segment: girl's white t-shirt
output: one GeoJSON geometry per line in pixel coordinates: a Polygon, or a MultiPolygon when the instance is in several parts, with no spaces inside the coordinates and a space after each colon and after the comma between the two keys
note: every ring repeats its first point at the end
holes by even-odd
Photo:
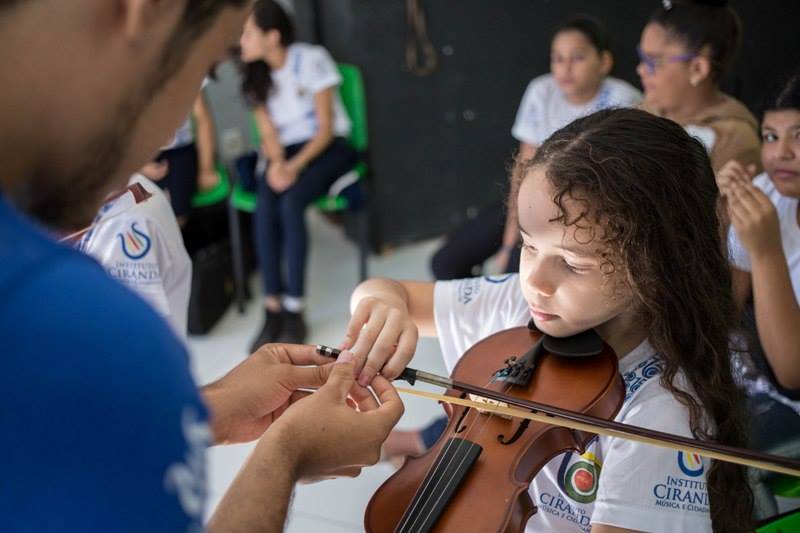
{"type": "MultiPolygon", "coordinates": [[[[538,510],[526,527],[526,532],[589,532],[593,523],[656,533],[710,532],[709,499],[706,486],[707,461],[698,456],[617,438],[600,437],[594,439],[583,454],[570,452],[556,456],[541,470],[530,485],[530,495],[538,510]]],[[[481,339],[498,331],[527,324],[531,316],[519,286],[519,275],[509,275],[437,282],[434,291],[434,317],[445,363],[450,371],[465,351],[481,339]]],[[[625,401],[614,421],[684,436],[691,437],[688,411],[659,381],[663,364],[647,341],[620,360],[620,372],[624,379],[626,390],[625,401]]]]}
{"type": "MultiPolygon", "coordinates": [[[[319,126],[314,101],[314,95],[323,90],[341,85],[342,79],[335,63],[325,48],[305,43],[293,43],[287,49],[286,61],[280,69],[271,72],[273,86],[267,100],[267,109],[271,120],[278,133],[281,144],[285,146],[308,141],[315,135],[319,126]]],[[[345,137],[349,135],[351,125],[338,91],[333,90],[333,134],[338,137],[345,137]]]]}
{"type": "Polygon", "coordinates": [[[553,133],[578,118],[606,108],[636,106],[642,99],[642,93],[626,82],[612,77],[606,77],[602,83],[595,98],[583,105],[576,105],[569,102],[564,95],[552,74],[545,74],[532,80],[527,87],[518,110],[512,130],[513,138],[531,145],[539,146],[553,133]]]}

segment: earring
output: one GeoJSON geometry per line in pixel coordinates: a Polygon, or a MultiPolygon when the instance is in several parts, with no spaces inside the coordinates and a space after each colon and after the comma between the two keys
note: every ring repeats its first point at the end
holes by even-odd
{"type": "Polygon", "coordinates": [[[696,87],[698,86],[700,82],[699,80],[695,78],[691,78],[690,80],[690,84],[692,87],[696,87]]]}

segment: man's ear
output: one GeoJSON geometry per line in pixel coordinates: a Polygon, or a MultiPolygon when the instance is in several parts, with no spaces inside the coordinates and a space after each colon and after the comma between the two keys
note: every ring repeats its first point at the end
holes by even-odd
{"type": "Polygon", "coordinates": [[[137,41],[144,38],[152,32],[154,26],[177,18],[177,14],[183,11],[188,0],[117,0],[118,10],[118,15],[121,19],[125,36],[132,41],[137,41]]]}

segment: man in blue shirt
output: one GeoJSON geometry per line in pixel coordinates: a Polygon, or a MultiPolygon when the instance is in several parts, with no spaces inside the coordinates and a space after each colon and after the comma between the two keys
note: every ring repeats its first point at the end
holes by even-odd
{"type": "Polygon", "coordinates": [[[141,299],[108,278],[96,262],[56,242],[49,228],[79,228],[89,223],[107,193],[122,187],[130,174],[152,155],[186,115],[208,69],[236,42],[251,4],[244,0],[0,0],[0,69],[4,94],[0,108],[0,389],[3,393],[0,405],[0,522],[4,531],[181,531],[201,529],[205,495],[204,450],[211,443],[259,441],[210,521],[209,530],[276,531],[282,527],[293,485],[299,478],[357,474],[360,466],[376,462],[380,445],[403,411],[392,385],[380,377],[372,384],[380,402],[353,387],[355,369],[348,352],[333,366],[307,346],[267,345],[218,381],[198,391],[190,376],[186,351],[166,324],[141,299]],[[348,393],[355,394],[360,410],[347,407],[348,393]],[[319,388],[313,395],[297,390],[319,388]]]}

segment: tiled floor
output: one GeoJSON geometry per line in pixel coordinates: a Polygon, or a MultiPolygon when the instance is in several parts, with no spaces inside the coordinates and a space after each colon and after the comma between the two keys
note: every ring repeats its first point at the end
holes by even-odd
{"type": "MultiPolygon", "coordinates": [[[[308,342],[335,345],[340,341],[349,317],[349,296],[357,281],[357,251],[354,245],[345,239],[340,230],[313,212],[308,213],[312,240],[308,276],[308,303],[307,316],[310,332],[308,342]]],[[[394,470],[387,464],[379,464],[363,471],[359,478],[328,481],[297,487],[287,528],[289,533],[338,533],[362,531],[363,512],[371,495],[394,470]]],[[[219,377],[243,359],[254,334],[261,323],[262,313],[256,299],[250,301],[245,314],[240,315],[232,308],[207,336],[190,338],[194,372],[199,383],[206,383],[219,377]]],[[[402,279],[429,279],[428,260],[437,243],[433,240],[404,247],[384,256],[370,258],[370,276],[384,276],[402,279]]],[[[212,512],[253,445],[213,447],[208,454],[210,487],[208,513],[212,512]]],[[[406,411],[398,427],[407,428],[423,425],[441,413],[441,406],[415,398],[404,398],[406,411]]],[[[422,339],[412,366],[441,374],[445,372],[436,341],[431,339],[422,339]]],[[[254,276],[253,293],[259,294],[258,281],[254,276]]]]}

